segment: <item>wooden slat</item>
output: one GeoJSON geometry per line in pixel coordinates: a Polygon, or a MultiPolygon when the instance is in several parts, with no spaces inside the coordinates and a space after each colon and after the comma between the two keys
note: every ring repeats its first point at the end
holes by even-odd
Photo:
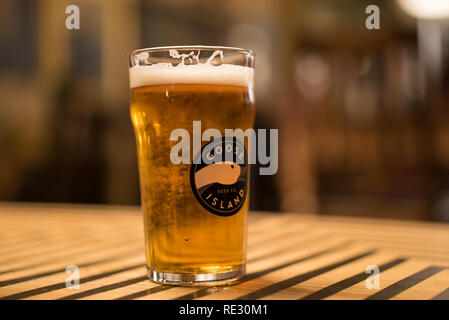
{"type": "MultiPolygon", "coordinates": [[[[293,300],[302,299],[317,292],[319,290],[327,287],[331,284],[339,282],[356,274],[363,273],[367,265],[380,265],[398,258],[394,255],[386,253],[378,252],[333,269],[305,281],[299,283],[283,290],[263,297],[263,299],[288,300],[293,300]]],[[[321,298],[326,297],[324,291],[321,298]]]]}
{"type": "Polygon", "coordinates": [[[449,270],[446,269],[430,277],[410,288],[393,297],[392,299],[410,300],[417,299],[425,300],[434,298],[435,296],[449,287],[449,270]]]}
{"type": "Polygon", "coordinates": [[[449,299],[449,226],[445,224],[341,217],[326,217],[296,214],[250,213],[248,236],[247,274],[242,281],[231,286],[219,287],[178,287],[160,286],[147,279],[144,255],[143,223],[139,208],[110,206],[23,204],[0,203],[0,299],[217,299],[435,299],[449,299]],[[80,266],[81,280],[80,289],[69,289],[64,286],[68,275],[64,269],[70,265],[80,266]],[[378,265],[380,269],[380,289],[368,289],[365,282],[368,275],[364,272],[368,265],[378,265]]]}
{"type": "MultiPolygon", "coordinates": [[[[402,263],[394,267],[381,272],[379,284],[379,289],[371,288],[367,288],[366,283],[366,279],[368,275],[362,280],[351,286],[346,288],[342,288],[342,290],[324,298],[330,300],[338,300],[361,299],[365,299],[379,291],[392,285],[398,281],[398,279],[402,279],[411,275],[423,269],[428,266],[428,262],[407,260],[402,263]]],[[[362,272],[365,270],[358,270],[362,272]]]]}

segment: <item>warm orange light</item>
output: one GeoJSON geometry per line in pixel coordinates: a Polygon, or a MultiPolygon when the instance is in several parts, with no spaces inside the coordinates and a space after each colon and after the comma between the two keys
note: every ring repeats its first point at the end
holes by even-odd
{"type": "Polygon", "coordinates": [[[442,19],[449,18],[449,0],[397,0],[400,7],[408,14],[414,17],[422,19],[442,19]]]}

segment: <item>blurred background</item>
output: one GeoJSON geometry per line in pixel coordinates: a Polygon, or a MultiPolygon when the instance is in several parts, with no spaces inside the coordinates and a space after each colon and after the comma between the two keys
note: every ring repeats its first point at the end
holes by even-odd
{"type": "Polygon", "coordinates": [[[279,172],[274,176],[252,176],[251,209],[392,218],[449,221],[449,0],[281,0],[214,1],[198,0],[0,0],[0,201],[127,204],[138,205],[140,200],[135,142],[129,115],[128,51],[138,48],[169,45],[224,45],[253,49],[256,53],[256,128],[279,128],[279,172]],[[380,30],[367,30],[365,8],[373,3],[380,8],[380,30]],[[80,10],[80,30],[67,30],[65,7],[76,4],[80,10]]]}

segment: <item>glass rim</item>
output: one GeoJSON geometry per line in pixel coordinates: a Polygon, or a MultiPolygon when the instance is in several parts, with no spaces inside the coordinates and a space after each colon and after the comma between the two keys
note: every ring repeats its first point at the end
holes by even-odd
{"type": "Polygon", "coordinates": [[[129,57],[146,52],[158,52],[172,50],[172,49],[177,50],[190,50],[188,49],[195,50],[225,50],[248,55],[254,57],[255,55],[254,51],[249,49],[245,49],[237,47],[217,46],[195,45],[178,45],[176,46],[164,46],[152,47],[137,49],[133,50],[129,52],[129,57]]]}

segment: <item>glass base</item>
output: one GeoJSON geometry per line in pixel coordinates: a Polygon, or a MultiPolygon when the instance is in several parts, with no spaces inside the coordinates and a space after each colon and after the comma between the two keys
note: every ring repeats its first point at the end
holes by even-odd
{"type": "Polygon", "coordinates": [[[220,273],[205,273],[201,274],[175,273],[167,273],[154,270],[148,269],[148,275],[151,280],[159,284],[171,285],[178,286],[212,286],[229,284],[236,281],[240,279],[244,276],[245,272],[245,267],[241,267],[234,270],[220,273]]]}

